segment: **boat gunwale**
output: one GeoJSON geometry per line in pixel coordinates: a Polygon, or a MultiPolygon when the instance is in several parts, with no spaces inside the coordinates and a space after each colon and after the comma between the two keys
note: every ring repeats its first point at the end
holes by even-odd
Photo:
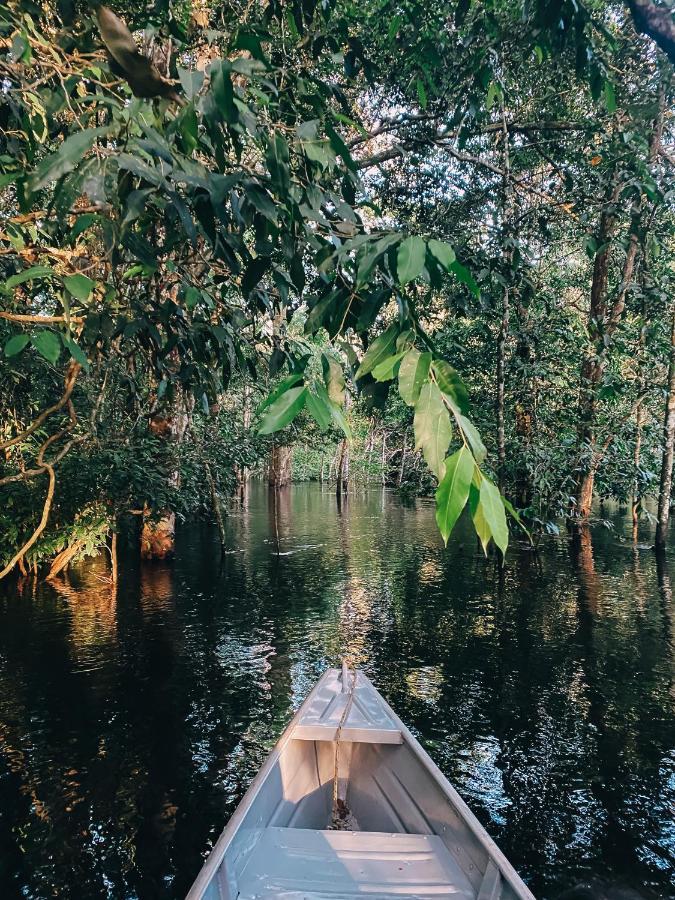
{"type": "Polygon", "coordinates": [[[488,865],[491,859],[521,900],[537,900],[519,874],[454,787],[413,734],[380,693],[381,699],[387,710],[402,731],[404,745],[408,745],[428,771],[434,781],[481,844],[488,854],[488,865]]]}
{"type": "MultiPolygon", "coordinates": [[[[358,673],[374,688],[388,712],[401,731],[403,742],[395,746],[407,745],[427,771],[437,786],[456,811],[488,855],[487,871],[491,860],[520,900],[537,900],[513,866],[460,795],[410,730],[387,702],[363,671],[358,673]]],[[[284,749],[293,736],[294,729],[304,710],[326,680],[340,670],[329,667],[321,676],[305,699],[298,708],[249,786],[210,852],[184,900],[201,900],[223,861],[228,848],[250,808],[253,801],[266,781],[284,749]]]]}

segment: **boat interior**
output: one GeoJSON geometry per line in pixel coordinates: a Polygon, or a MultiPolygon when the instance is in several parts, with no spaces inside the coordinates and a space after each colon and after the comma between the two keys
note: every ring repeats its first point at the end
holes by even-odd
{"type": "Polygon", "coordinates": [[[496,900],[500,898],[532,898],[530,894],[468,809],[364,675],[332,669],[325,674],[271,755],[211,855],[211,871],[205,875],[201,890],[191,892],[188,899],[223,900],[302,900],[331,900],[365,897],[375,900],[414,898],[418,900],[496,900]],[[337,800],[335,804],[336,742],[338,738],[337,800]]]}

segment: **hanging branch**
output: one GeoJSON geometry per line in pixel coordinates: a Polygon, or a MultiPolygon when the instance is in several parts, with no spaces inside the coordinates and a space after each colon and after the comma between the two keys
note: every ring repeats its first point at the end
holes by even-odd
{"type": "Polygon", "coordinates": [[[69,398],[67,401],[69,410],[70,422],[65,428],[48,438],[40,448],[37,457],[37,461],[42,471],[46,471],[48,475],[48,485],[47,494],[43,506],[42,515],[38,525],[30,537],[0,572],[0,580],[10,573],[18,562],[23,560],[26,554],[35,543],[46,528],[53,501],[55,488],[55,473],[53,465],[44,459],[44,454],[49,447],[74,428],[77,422],[77,418],[72,402],[69,398]]]}
{"type": "MultiPolygon", "coordinates": [[[[0,443],[0,450],[4,450],[19,443],[39,428],[49,416],[63,408],[70,400],[81,367],[79,363],[71,361],[66,372],[64,383],[65,389],[63,394],[57,403],[43,411],[34,421],[31,425],[18,435],[4,442],[0,443]]],[[[43,445],[41,452],[47,448],[43,445]]]]}

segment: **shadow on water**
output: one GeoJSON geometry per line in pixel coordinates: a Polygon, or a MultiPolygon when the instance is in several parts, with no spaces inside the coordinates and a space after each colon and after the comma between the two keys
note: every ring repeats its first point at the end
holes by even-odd
{"type": "Polygon", "coordinates": [[[0,898],[180,898],[283,726],[325,666],[345,656],[364,668],[451,779],[539,897],[552,898],[586,883],[597,898],[675,897],[675,612],[672,587],[675,562],[632,544],[628,523],[617,518],[614,528],[551,543],[537,554],[522,546],[511,549],[504,571],[482,556],[467,529],[444,551],[427,501],[404,505],[378,489],[340,499],[314,485],[273,492],[252,484],[246,506],[235,506],[226,521],[228,551],[221,556],[217,531],[201,525],[182,529],[174,562],[141,566],[130,549],[123,555],[117,595],[106,585],[104,559],[79,567],[59,586],[25,584],[0,594],[0,898]]]}

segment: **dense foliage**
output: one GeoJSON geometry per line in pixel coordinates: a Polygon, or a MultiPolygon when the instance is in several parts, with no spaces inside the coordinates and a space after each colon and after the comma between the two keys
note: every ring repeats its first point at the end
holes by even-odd
{"type": "Polygon", "coordinates": [[[666,19],[644,19],[644,4],[596,3],[436,2],[161,4],[143,10],[21,0],[0,11],[2,96],[0,115],[2,417],[0,485],[0,576],[71,548],[75,554],[97,547],[125,513],[152,520],[210,510],[274,448],[298,443],[300,474],[332,478],[344,489],[351,473],[436,493],[438,526],[446,541],[466,506],[485,550],[492,540],[503,553],[508,543],[507,513],[545,524],[562,513],[584,522],[595,494],[633,500],[636,516],[658,483],[669,507],[674,421],[661,428],[671,355],[673,213],[672,78],[666,19]]]}

